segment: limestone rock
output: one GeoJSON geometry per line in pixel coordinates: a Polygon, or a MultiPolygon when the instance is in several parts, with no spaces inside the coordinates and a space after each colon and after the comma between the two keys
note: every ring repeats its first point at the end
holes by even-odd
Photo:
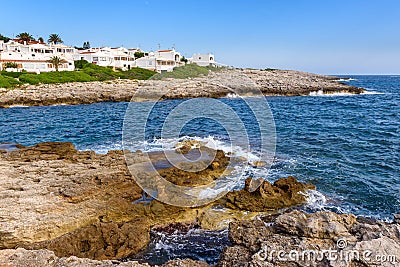
{"type": "Polygon", "coordinates": [[[396,223],[392,224],[357,218],[350,214],[336,214],[332,212],[319,212],[308,214],[298,211],[294,211],[277,216],[271,216],[257,220],[234,222],[230,224],[229,236],[233,246],[224,249],[217,266],[276,266],[287,267],[292,266],[301,267],[318,266],[347,267],[400,266],[400,225],[396,223]]]}
{"type": "Polygon", "coordinates": [[[305,191],[311,189],[315,189],[315,185],[299,183],[294,177],[290,176],[291,177],[278,179],[273,185],[267,181],[265,181],[254,191],[250,192],[251,179],[247,179],[246,182],[245,188],[242,190],[230,192],[226,195],[227,203],[226,202],[227,207],[236,207],[243,210],[254,211],[260,211],[273,210],[296,205],[307,202],[304,195],[305,191]]]}
{"type": "Polygon", "coordinates": [[[101,82],[82,82],[58,84],[47,84],[31,85],[11,90],[0,90],[0,107],[7,107],[15,105],[31,105],[80,104],[87,104],[106,101],[121,102],[154,100],[206,97],[213,98],[225,97],[233,93],[240,96],[255,95],[307,95],[314,92],[322,91],[326,93],[345,92],[357,94],[364,92],[364,89],[350,86],[336,81],[336,77],[326,76],[303,72],[287,70],[265,70],[233,69],[222,69],[218,71],[211,72],[206,76],[187,79],[173,79],[138,81],[125,79],[101,82]]]}

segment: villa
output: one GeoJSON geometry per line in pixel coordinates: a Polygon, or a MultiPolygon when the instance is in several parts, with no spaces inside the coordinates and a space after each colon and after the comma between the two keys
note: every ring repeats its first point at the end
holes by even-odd
{"type": "Polygon", "coordinates": [[[133,48],[129,49],[122,47],[115,48],[105,47],[99,48],[92,48],[85,50],[81,50],[77,52],[74,56],[74,60],[85,60],[89,62],[100,66],[107,67],[126,69],[131,69],[134,65],[135,58],[134,54],[137,52],[144,52],[137,48],[133,48]]]}
{"type": "Polygon", "coordinates": [[[190,63],[195,63],[200,66],[205,66],[216,65],[215,58],[214,54],[209,53],[207,54],[194,54],[191,59],[190,57],[188,60],[190,63]]]}
{"type": "Polygon", "coordinates": [[[135,61],[135,67],[138,67],[153,70],[159,72],[171,72],[175,67],[184,65],[185,63],[181,61],[181,54],[173,49],[169,50],[159,50],[155,52],[151,52],[146,56],[140,58],[135,61]]]}
{"type": "Polygon", "coordinates": [[[11,40],[8,42],[0,41],[0,71],[4,69],[6,63],[16,63],[18,67],[11,70],[16,71],[26,70],[28,72],[33,72],[37,73],[55,71],[55,66],[48,61],[54,56],[58,56],[66,62],[58,66],[59,71],[74,71],[74,63],[73,56],[76,52],[76,49],[72,47],[59,44],[48,44],[35,41],[28,42],[20,42],[17,40],[11,40]]]}

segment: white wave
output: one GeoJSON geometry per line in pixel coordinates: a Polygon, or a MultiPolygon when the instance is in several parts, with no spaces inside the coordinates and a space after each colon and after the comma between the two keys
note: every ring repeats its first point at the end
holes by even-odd
{"type": "Polygon", "coordinates": [[[361,94],[365,95],[384,95],[385,93],[373,91],[365,91],[365,92],[361,94]]]}
{"type": "Polygon", "coordinates": [[[366,91],[362,93],[358,94],[343,92],[326,93],[325,94],[323,90],[319,90],[319,91],[310,92],[309,95],[310,96],[317,96],[326,97],[345,96],[350,96],[369,95],[380,95],[385,94],[385,93],[373,91],[366,91]]]}
{"type": "Polygon", "coordinates": [[[146,141],[139,143],[128,145],[127,149],[134,151],[136,150],[140,150],[144,152],[153,152],[169,150],[174,150],[177,143],[181,142],[185,140],[195,140],[200,142],[204,144],[204,146],[217,150],[223,150],[225,154],[231,155],[237,157],[241,157],[245,158],[250,162],[252,162],[260,160],[260,157],[250,151],[243,148],[237,145],[227,143],[220,140],[213,136],[203,137],[194,137],[184,136],[179,138],[165,138],[155,139],[151,141],[146,141]]]}
{"type": "Polygon", "coordinates": [[[334,81],[342,82],[353,81],[357,81],[357,79],[351,78],[342,78],[334,81]]]}
{"type": "Polygon", "coordinates": [[[26,108],[31,106],[25,105],[11,105],[7,108],[26,108]]]}
{"type": "Polygon", "coordinates": [[[240,96],[238,94],[232,93],[228,93],[226,96],[226,98],[239,98],[240,96]]]}
{"type": "Polygon", "coordinates": [[[308,190],[304,193],[300,193],[303,194],[305,196],[307,203],[306,205],[311,208],[314,209],[319,210],[323,210],[327,205],[327,200],[325,196],[320,192],[316,190],[308,190]]]}

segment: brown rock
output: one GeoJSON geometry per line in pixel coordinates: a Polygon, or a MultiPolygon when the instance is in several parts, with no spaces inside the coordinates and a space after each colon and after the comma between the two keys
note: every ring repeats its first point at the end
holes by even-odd
{"type": "Polygon", "coordinates": [[[216,156],[210,163],[210,159],[203,160],[199,160],[192,162],[185,163],[181,163],[179,167],[171,167],[158,170],[158,173],[168,181],[177,185],[184,186],[192,186],[205,185],[210,183],[216,179],[220,178],[224,173],[226,169],[229,164],[229,158],[225,156],[224,152],[221,150],[216,150],[216,151],[206,147],[201,147],[198,149],[191,149],[188,151],[185,150],[185,154],[189,154],[189,151],[199,154],[204,153],[208,153],[212,157],[216,156]]]}
{"type": "Polygon", "coordinates": [[[400,227],[396,224],[392,224],[368,220],[357,220],[355,216],[350,214],[336,214],[332,212],[320,212],[309,214],[297,211],[276,216],[270,216],[271,222],[267,224],[261,220],[235,222],[230,225],[229,236],[233,246],[224,249],[217,266],[264,266],[293,267],[326,266],[339,267],[343,266],[350,267],[400,266],[400,227]],[[384,255],[387,260],[378,262],[374,259],[376,255],[384,255]],[[282,261],[276,256],[281,252],[282,261]],[[329,258],[328,251],[333,251],[329,258]],[[365,259],[362,255],[367,255],[365,259]]]}
{"type": "Polygon", "coordinates": [[[243,190],[230,192],[226,196],[227,204],[226,202],[227,207],[237,208],[250,211],[261,211],[272,210],[297,205],[306,202],[306,199],[303,193],[307,190],[311,189],[315,189],[315,185],[299,183],[294,177],[290,176],[287,178],[282,178],[278,180],[273,184],[271,184],[267,181],[265,181],[259,186],[257,190],[250,192],[251,179],[247,179],[245,187],[243,190]]]}

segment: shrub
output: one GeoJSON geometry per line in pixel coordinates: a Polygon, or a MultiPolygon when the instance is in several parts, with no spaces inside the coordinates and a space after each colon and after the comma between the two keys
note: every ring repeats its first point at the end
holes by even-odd
{"type": "Polygon", "coordinates": [[[10,72],[3,70],[2,72],[1,70],[1,75],[8,76],[13,78],[17,78],[23,74],[24,74],[28,73],[26,71],[18,72],[10,72]]]}
{"type": "Polygon", "coordinates": [[[127,79],[131,79],[146,80],[150,78],[156,74],[154,71],[136,67],[127,71],[123,71],[118,73],[118,75],[120,78],[127,79]]]}
{"type": "Polygon", "coordinates": [[[76,69],[83,69],[87,64],[88,66],[89,62],[85,60],[76,60],[75,62],[74,60],[74,65],[76,69]]]}
{"type": "Polygon", "coordinates": [[[10,88],[15,87],[20,84],[22,84],[19,81],[11,77],[7,76],[0,75],[0,88],[10,88]]]}
{"type": "Polygon", "coordinates": [[[177,67],[174,68],[172,72],[165,72],[154,75],[152,79],[156,79],[171,78],[183,79],[191,77],[197,77],[203,75],[208,75],[209,71],[214,71],[218,69],[218,68],[210,66],[205,67],[197,65],[198,64],[187,64],[183,66],[177,67]]]}
{"type": "Polygon", "coordinates": [[[4,68],[18,68],[18,64],[14,62],[5,62],[4,64],[4,68]]]}
{"type": "Polygon", "coordinates": [[[89,75],[83,72],[79,71],[63,71],[61,72],[51,72],[36,74],[24,74],[19,77],[19,80],[24,83],[35,84],[43,83],[44,84],[60,83],[73,82],[85,82],[92,81],[96,80],[89,75]]]}

